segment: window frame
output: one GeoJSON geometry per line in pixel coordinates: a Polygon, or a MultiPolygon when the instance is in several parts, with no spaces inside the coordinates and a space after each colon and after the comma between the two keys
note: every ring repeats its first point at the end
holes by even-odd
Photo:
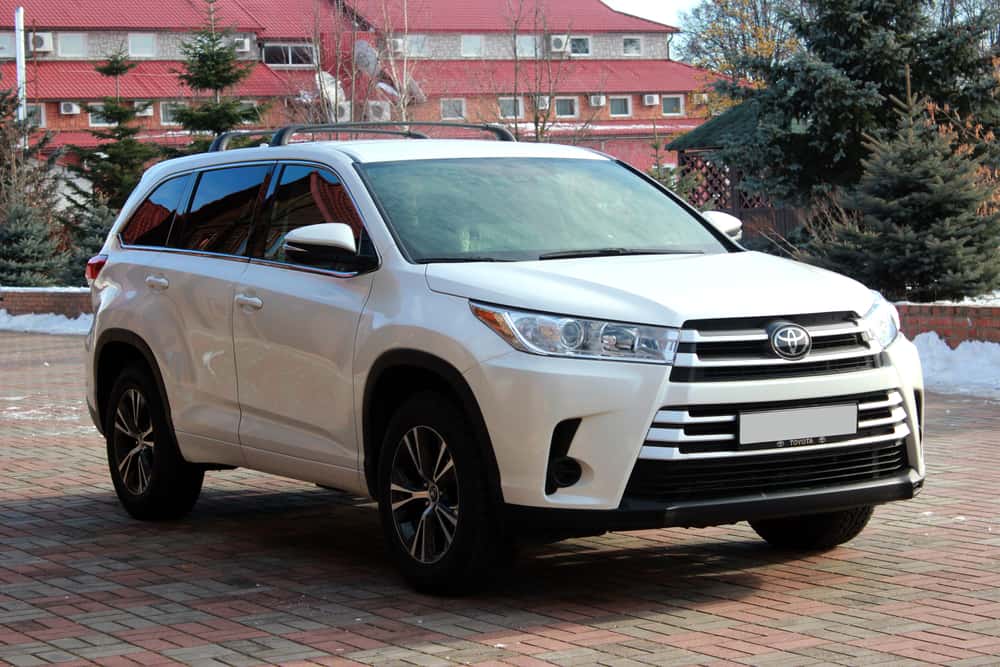
{"type": "Polygon", "coordinates": [[[371,234],[357,199],[339,170],[330,165],[302,160],[283,160],[273,163],[265,195],[261,205],[255,214],[247,249],[249,263],[289,270],[330,276],[343,279],[377,271],[382,266],[381,255],[371,234]],[[270,215],[275,201],[276,193],[285,169],[290,166],[307,167],[328,171],[335,176],[342,185],[357,213],[362,227],[362,234],[367,237],[375,254],[375,262],[373,267],[362,271],[343,272],[330,269],[325,269],[267,259],[259,255],[259,235],[266,235],[270,227],[270,215]]]}
{"type": "Polygon", "coordinates": [[[161,126],[179,126],[182,124],[175,120],[167,121],[164,116],[164,107],[170,105],[186,108],[190,105],[183,101],[176,101],[167,100],[159,102],[159,120],[161,126]]]}
{"type": "Polygon", "coordinates": [[[538,59],[540,55],[540,45],[539,36],[535,34],[525,34],[523,35],[515,35],[514,46],[514,57],[521,58],[538,59]],[[524,39],[531,39],[532,43],[532,48],[531,53],[522,53],[520,41],[524,39]]]}
{"type": "Polygon", "coordinates": [[[103,111],[104,105],[103,103],[99,103],[95,104],[87,104],[88,122],[88,126],[94,128],[101,128],[114,127],[115,123],[111,122],[95,122],[94,117],[95,115],[94,110],[99,110],[98,114],[103,111]]]}
{"type": "Polygon", "coordinates": [[[114,234],[120,248],[126,249],[159,251],[179,251],[164,245],[160,246],[150,245],[130,244],[126,243],[123,237],[124,232],[132,222],[140,207],[147,202],[152,195],[161,187],[172,180],[184,178],[187,182],[179,197],[170,222],[170,227],[167,231],[165,244],[169,242],[174,223],[179,215],[183,215],[182,210],[186,211],[190,204],[193,187],[197,177],[197,170],[188,170],[166,175],[147,190],[141,202],[130,211],[127,221],[120,226],[114,234]]]}
{"type": "Polygon", "coordinates": [[[570,119],[575,118],[579,118],[580,114],[580,104],[578,96],[555,96],[552,101],[552,107],[555,118],[566,118],[570,119]],[[572,101],[573,103],[574,112],[571,115],[559,114],[558,103],[561,101],[572,101]]]}
{"type": "Polygon", "coordinates": [[[441,120],[465,120],[467,117],[467,113],[466,98],[441,98],[440,103],[440,116],[441,120]],[[461,116],[446,116],[444,111],[445,103],[447,102],[458,102],[461,106],[461,116]]]}
{"type": "Polygon", "coordinates": [[[421,58],[422,57],[429,57],[430,53],[428,35],[424,33],[414,33],[412,34],[407,34],[402,37],[403,41],[403,55],[408,58],[413,57],[421,58]],[[412,45],[416,43],[420,45],[420,49],[414,49],[412,45]]]}
{"type": "Polygon", "coordinates": [[[9,51],[7,55],[0,54],[0,59],[12,59],[16,57],[16,40],[14,32],[0,31],[0,46],[2,46],[4,51],[9,51]]]}
{"type": "Polygon", "coordinates": [[[525,109],[523,96],[498,96],[497,100],[498,106],[498,115],[501,120],[519,120],[525,118],[525,109]],[[512,116],[507,116],[503,114],[502,101],[512,99],[515,103],[515,107],[516,115],[512,116]]]}
{"type": "Polygon", "coordinates": [[[87,58],[88,52],[88,33],[84,32],[61,32],[57,33],[57,56],[64,58],[79,58],[83,59],[87,58]],[[64,39],[70,36],[80,38],[80,44],[81,48],[78,53],[68,53],[64,51],[64,39]]]}
{"type": "Polygon", "coordinates": [[[686,96],[683,94],[674,93],[672,94],[660,94],[660,103],[661,115],[665,117],[670,117],[674,118],[686,116],[686,96]],[[675,99],[679,100],[679,113],[668,113],[664,111],[664,101],[668,99],[675,99]]]}
{"type": "Polygon", "coordinates": [[[641,58],[644,53],[644,41],[642,35],[622,35],[622,43],[621,53],[623,57],[636,58],[641,58]],[[638,53],[629,53],[626,51],[625,44],[626,40],[634,40],[638,41],[639,47],[638,53]]]}
{"type": "Polygon", "coordinates": [[[157,34],[154,32],[130,32],[127,37],[128,45],[128,55],[132,58],[147,58],[151,59],[156,57],[158,44],[157,34]],[[150,53],[137,53],[133,46],[133,40],[140,37],[145,38],[150,38],[152,46],[150,53]]]}
{"type": "Polygon", "coordinates": [[[608,113],[610,118],[625,118],[632,117],[633,113],[633,103],[631,95],[610,95],[607,97],[608,105],[608,113]],[[627,113],[623,114],[617,114],[613,112],[613,102],[616,100],[620,100],[625,99],[628,107],[627,113]]]}
{"type": "Polygon", "coordinates": [[[246,126],[252,126],[256,124],[260,124],[263,120],[260,115],[260,105],[256,99],[240,99],[239,103],[241,107],[247,106],[248,107],[252,107],[257,113],[257,120],[245,120],[241,121],[241,125],[246,126]]]}
{"type": "Polygon", "coordinates": [[[30,109],[34,107],[38,110],[38,115],[39,123],[35,127],[42,129],[47,127],[46,110],[46,102],[33,102],[35,103],[28,102],[26,105],[26,119],[30,120],[30,109]]]}
{"type": "Polygon", "coordinates": [[[294,69],[314,68],[316,65],[316,50],[313,44],[305,42],[266,42],[261,46],[260,53],[261,63],[273,68],[294,69]],[[311,54],[311,62],[303,64],[292,64],[292,48],[307,48],[311,54]],[[266,56],[268,48],[282,48],[286,57],[284,63],[274,63],[266,61],[266,56]]]}
{"type": "Polygon", "coordinates": [[[570,35],[568,42],[568,47],[567,54],[571,57],[580,58],[593,57],[593,40],[591,35],[570,35]],[[587,46],[587,53],[575,53],[573,50],[573,42],[576,40],[586,40],[587,46]]]}
{"type": "Polygon", "coordinates": [[[485,37],[481,34],[462,34],[460,37],[460,55],[464,58],[482,58],[485,52],[485,37]],[[466,49],[466,39],[478,39],[478,52],[471,52],[466,49]]]}

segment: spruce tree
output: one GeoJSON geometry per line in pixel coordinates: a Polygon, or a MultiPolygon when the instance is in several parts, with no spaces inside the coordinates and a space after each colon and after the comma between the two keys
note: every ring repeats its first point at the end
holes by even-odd
{"type": "Polygon", "coordinates": [[[811,249],[820,263],[850,275],[883,292],[888,298],[926,301],[981,295],[1000,286],[1000,215],[986,211],[985,203],[990,193],[981,181],[982,158],[956,149],[955,135],[937,126],[926,112],[927,105],[908,94],[905,100],[893,99],[898,111],[899,129],[890,140],[871,138],[865,143],[871,155],[863,161],[863,172],[858,186],[851,191],[845,202],[858,216],[854,224],[839,225],[823,240],[813,240],[811,249]]]}
{"type": "Polygon", "coordinates": [[[11,286],[44,286],[57,284],[65,268],[65,256],[59,252],[58,242],[43,213],[19,198],[3,211],[4,219],[0,227],[0,285],[11,286]]]}
{"type": "Polygon", "coordinates": [[[255,108],[246,108],[239,99],[225,97],[225,92],[232,89],[249,76],[253,65],[239,60],[231,36],[232,32],[220,28],[216,8],[217,0],[205,0],[207,6],[205,26],[196,32],[192,38],[182,44],[181,48],[184,59],[184,70],[178,74],[179,79],[197,94],[207,95],[209,99],[175,111],[176,120],[187,130],[193,132],[210,132],[217,135],[230,130],[247,121],[258,120],[260,111],[255,108]]]}

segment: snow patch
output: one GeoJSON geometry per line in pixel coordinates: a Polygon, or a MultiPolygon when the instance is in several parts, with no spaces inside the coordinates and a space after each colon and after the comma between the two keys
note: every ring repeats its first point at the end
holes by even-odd
{"type": "Polygon", "coordinates": [[[938,300],[940,301],[925,302],[897,301],[895,305],[914,305],[919,306],[932,305],[971,306],[1000,307],[1000,289],[994,292],[974,297],[968,297],[960,301],[938,300]]]}
{"type": "Polygon", "coordinates": [[[927,388],[945,393],[969,394],[991,398],[1000,399],[1000,343],[977,341],[964,341],[954,350],[934,332],[927,332],[918,335],[913,339],[920,356],[927,388]]]}
{"type": "Polygon", "coordinates": [[[13,293],[90,293],[90,287],[70,287],[66,286],[62,287],[7,287],[0,285],[0,292],[13,293]]]}
{"type": "Polygon", "coordinates": [[[37,333],[71,335],[84,335],[88,333],[93,319],[92,314],[82,314],[74,319],[58,314],[33,314],[11,315],[4,309],[0,309],[0,331],[8,331],[24,333],[37,333]]]}

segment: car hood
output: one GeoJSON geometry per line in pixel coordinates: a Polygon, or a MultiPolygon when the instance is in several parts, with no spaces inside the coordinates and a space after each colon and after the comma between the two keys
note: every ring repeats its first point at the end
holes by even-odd
{"type": "Polygon", "coordinates": [[[838,274],[812,266],[756,252],[741,252],[709,255],[646,255],[521,262],[429,263],[425,274],[429,286],[433,291],[509,307],[610,320],[679,327],[685,320],[850,311],[864,315],[874,302],[871,292],[858,282],[838,274]]]}

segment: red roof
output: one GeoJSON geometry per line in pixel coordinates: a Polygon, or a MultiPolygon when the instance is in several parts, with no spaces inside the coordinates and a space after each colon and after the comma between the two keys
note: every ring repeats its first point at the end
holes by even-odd
{"type": "Polygon", "coordinates": [[[260,37],[274,39],[311,39],[314,35],[334,32],[338,29],[350,30],[350,27],[337,17],[334,0],[230,0],[238,4],[260,27],[256,32],[260,37]]]}
{"type": "MultiPolygon", "coordinates": [[[[27,65],[27,93],[30,100],[72,101],[95,100],[115,94],[113,79],[99,74],[93,69],[96,62],[74,61],[33,61],[27,65]]],[[[175,99],[192,97],[192,91],[178,80],[176,72],[182,69],[182,63],[174,61],[142,61],[120,80],[122,98],[128,99],[175,99]]],[[[235,89],[234,94],[251,97],[278,97],[297,94],[306,84],[311,82],[310,90],[315,88],[314,74],[310,71],[308,77],[286,78],[263,64],[254,63],[250,76],[235,89]]],[[[13,87],[16,79],[14,62],[0,63],[0,80],[4,86],[13,87]]]]}
{"type": "MultiPolygon", "coordinates": [[[[206,21],[205,3],[201,0],[129,0],[125,5],[115,0],[0,0],[0,26],[9,29],[13,26],[15,8],[22,5],[25,9],[25,26],[43,29],[138,29],[159,31],[178,30],[190,30],[204,25],[206,21]]],[[[216,7],[221,26],[242,31],[257,31],[263,28],[242,6],[243,0],[218,0],[216,7]]]]}
{"type": "MultiPolygon", "coordinates": [[[[523,32],[555,31],[576,32],[678,32],[677,28],[632,16],[612,9],[598,0],[538,0],[521,3],[501,0],[409,0],[405,26],[409,33],[436,32],[505,32],[511,30],[516,13],[509,10],[510,6],[524,6],[519,23],[523,32]]],[[[347,0],[377,30],[384,30],[388,27],[397,32],[404,29],[403,0],[347,0]]]]}
{"type": "MultiPolygon", "coordinates": [[[[712,73],[680,62],[663,60],[595,60],[570,59],[559,61],[519,61],[519,91],[552,91],[558,93],[665,93],[703,90],[718,78],[712,73]]],[[[428,61],[411,61],[412,75],[420,84],[425,94],[431,96],[493,94],[510,93],[514,91],[514,61],[428,61]]]]}

